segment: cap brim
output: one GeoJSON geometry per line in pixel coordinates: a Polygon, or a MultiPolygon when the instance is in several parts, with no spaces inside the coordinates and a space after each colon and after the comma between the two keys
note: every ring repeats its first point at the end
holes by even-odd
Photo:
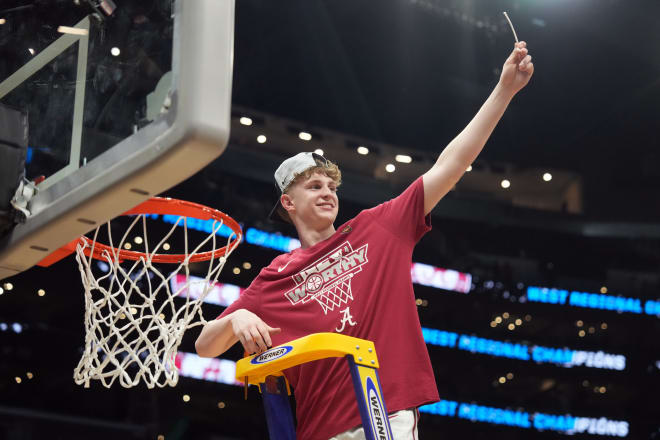
{"type": "Polygon", "coordinates": [[[280,201],[278,200],[271,210],[267,218],[272,221],[280,220],[279,219],[279,215],[277,212],[280,201]]]}
{"type": "Polygon", "coordinates": [[[279,199],[271,210],[267,218],[271,221],[274,222],[285,223],[289,224],[292,222],[289,220],[285,220],[282,216],[279,211],[281,207],[281,204],[279,199]]]}

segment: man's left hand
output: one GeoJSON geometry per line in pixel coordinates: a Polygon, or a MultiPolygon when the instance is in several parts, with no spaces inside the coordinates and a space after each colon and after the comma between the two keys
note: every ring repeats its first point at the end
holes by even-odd
{"type": "Polygon", "coordinates": [[[526,46],[526,42],[523,41],[516,43],[513,51],[504,63],[499,83],[502,88],[508,91],[513,95],[526,86],[534,72],[534,66],[531,61],[532,57],[528,54],[528,50],[526,46]]]}

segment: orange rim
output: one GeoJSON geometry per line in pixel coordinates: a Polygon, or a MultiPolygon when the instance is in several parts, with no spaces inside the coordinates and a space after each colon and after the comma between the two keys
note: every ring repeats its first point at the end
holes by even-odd
{"type": "MultiPolygon", "coordinates": [[[[122,214],[123,215],[157,214],[164,215],[173,215],[196,218],[202,220],[211,220],[221,221],[234,232],[235,236],[226,246],[212,251],[203,252],[190,257],[188,262],[200,262],[224,256],[227,251],[231,252],[240,242],[242,238],[242,230],[239,224],[232,218],[218,210],[196,203],[168,198],[154,197],[122,214]]],[[[124,260],[139,260],[143,258],[158,263],[180,263],[188,258],[188,254],[152,254],[150,259],[145,252],[131,251],[117,248],[93,241],[85,236],[79,238],[87,243],[83,250],[84,254],[100,260],[105,260],[104,254],[116,255],[120,262],[124,260]]]]}

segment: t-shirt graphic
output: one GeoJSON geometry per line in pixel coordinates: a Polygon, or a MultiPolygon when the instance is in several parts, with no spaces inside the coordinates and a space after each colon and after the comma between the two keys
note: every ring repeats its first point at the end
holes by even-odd
{"type": "Polygon", "coordinates": [[[324,314],[353,300],[351,285],[351,279],[361,271],[364,265],[368,263],[367,253],[368,243],[354,250],[348,240],[293,276],[295,287],[284,294],[293,306],[300,303],[306,303],[312,299],[317,301],[321,307],[324,314]]]}

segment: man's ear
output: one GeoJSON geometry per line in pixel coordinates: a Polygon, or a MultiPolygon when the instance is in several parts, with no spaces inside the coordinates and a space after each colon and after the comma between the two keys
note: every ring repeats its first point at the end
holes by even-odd
{"type": "Polygon", "coordinates": [[[282,194],[281,198],[280,199],[281,204],[287,212],[288,212],[294,209],[294,206],[293,201],[290,195],[288,194],[282,194]]]}

